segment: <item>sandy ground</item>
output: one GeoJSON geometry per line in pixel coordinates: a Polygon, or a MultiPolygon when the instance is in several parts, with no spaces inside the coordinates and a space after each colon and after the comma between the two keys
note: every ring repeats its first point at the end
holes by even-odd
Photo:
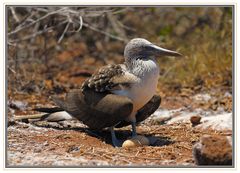
{"type": "MultiPolygon", "coordinates": [[[[213,98],[205,94],[188,97],[165,97],[159,109],[153,115],[138,126],[137,129],[138,134],[148,137],[152,144],[149,146],[145,146],[129,148],[114,148],[111,144],[111,137],[109,131],[105,130],[101,131],[92,131],[80,122],[75,120],[69,120],[58,122],[36,122],[32,123],[16,122],[10,122],[7,131],[7,167],[53,167],[58,166],[81,167],[85,166],[89,167],[102,166],[106,167],[113,166],[149,166],[154,167],[177,166],[197,166],[192,155],[192,148],[195,143],[198,142],[203,135],[216,135],[232,137],[232,124],[228,122],[232,120],[232,113],[223,105],[218,104],[217,108],[211,109],[212,105],[207,106],[201,102],[212,103],[213,98]],[[200,124],[193,126],[190,120],[192,116],[199,116],[202,118],[200,124]]],[[[117,137],[123,141],[127,140],[131,135],[130,126],[116,130],[117,137]]],[[[230,94],[225,94],[226,100],[232,99],[230,94]]],[[[22,111],[12,111],[15,115],[24,113],[22,111]]]]}

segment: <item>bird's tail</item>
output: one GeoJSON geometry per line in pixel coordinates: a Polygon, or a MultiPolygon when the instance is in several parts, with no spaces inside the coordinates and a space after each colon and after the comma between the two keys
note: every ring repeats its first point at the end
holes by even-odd
{"type": "Polygon", "coordinates": [[[55,107],[49,108],[42,107],[40,108],[34,108],[33,110],[35,111],[47,113],[53,113],[57,112],[64,111],[63,109],[59,107],[55,107]]]}
{"type": "Polygon", "coordinates": [[[32,109],[35,111],[41,112],[43,113],[37,114],[27,115],[15,116],[15,120],[28,122],[31,121],[47,121],[54,122],[66,120],[73,119],[73,117],[62,108],[64,106],[64,102],[55,96],[52,96],[50,99],[54,101],[59,107],[51,107],[53,108],[45,107],[36,108],[32,109]]]}
{"type": "Polygon", "coordinates": [[[65,106],[65,102],[57,96],[55,94],[54,96],[50,96],[50,99],[59,107],[55,107],[55,108],[57,112],[59,108],[60,111],[64,111],[65,106]]]}
{"type": "Polygon", "coordinates": [[[65,111],[64,110],[64,101],[58,98],[60,97],[57,96],[51,96],[50,98],[58,107],[47,108],[41,107],[43,108],[37,108],[33,109],[36,111],[43,112],[47,113],[43,116],[42,116],[40,120],[44,120],[53,122],[60,121],[64,120],[73,119],[73,118],[70,114],[65,111]]]}

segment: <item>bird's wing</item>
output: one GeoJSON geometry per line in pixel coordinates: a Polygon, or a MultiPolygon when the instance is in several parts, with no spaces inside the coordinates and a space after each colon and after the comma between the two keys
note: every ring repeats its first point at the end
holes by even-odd
{"type": "MultiPolygon", "coordinates": [[[[161,97],[158,95],[154,95],[150,101],[146,104],[137,112],[136,117],[136,122],[138,123],[145,120],[146,119],[151,115],[159,108],[161,101],[161,97]]],[[[119,128],[125,126],[130,125],[130,122],[128,122],[124,120],[115,127],[119,128]]]]}
{"type": "Polygon", "coordinates": [[[71,115],[77,119],[81,121],[92,129],[100,129],[113,126],[127,118],[132,111],[133,107],[132,101],[129,98],[122,96],[111,94],[105,92],[105,93],[96,92],[92,90],[86,90],[84,93],[80,90],[73,90],[65,96],[65,100],[62,100],[56,97],[52,97],[53,101],[71,115]]]}
{"type": "Polygon", "coordinates": [[[89,78],[87,80],[86,79],[82,85],[82,91],[89,90],[89,89],[98,92],[105,92],[122,89],[126,87],[131,87],[131,84],[137,82],[138,78],[132,74],[126,71],[126,68],[124,64],[119,64],[117,65],[111,65],[105,66],[101,68],[89,78]]]}

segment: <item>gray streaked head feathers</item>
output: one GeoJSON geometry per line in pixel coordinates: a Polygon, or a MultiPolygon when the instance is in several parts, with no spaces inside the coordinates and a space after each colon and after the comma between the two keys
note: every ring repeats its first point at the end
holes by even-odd
{"type": "Polygon", "coordinates": [[[131,40],[130,41],[126,46],[124,52],[124,56],[126,61],[131,61],[132,59],[141,58],[147,59],[152,57],[153,56],[182,56],[180,53],[166,49],[160,47],[156,45],[155,45],[147,40],[142,38],[135,38],[131,40]]]}
{"type": "Polygon", "coordinates": [[[151,44],[152,46],[152,43],[145,39],[141,38],[135,38],[131,40],[130,41],[125,47],[124,52],[124,56],[125,58],[134,57],[141,55],[143,56],[147,54],[148,49],[151,44]]]}

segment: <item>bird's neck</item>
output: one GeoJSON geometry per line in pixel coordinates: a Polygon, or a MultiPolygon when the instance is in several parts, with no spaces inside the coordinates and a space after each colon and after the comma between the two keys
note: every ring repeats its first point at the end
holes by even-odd
{"type": "Polygon", "coordinates": [[[154,58],[152,59],[145,60],[141,59],[137,59],[131,62],[129,62],[127,63],[127,67],[128,71],[135,75],[141,78],[148,77],[149,75],[153,75],[158,76],[159,74],[159,67],[155,59],[154,58]]]}

